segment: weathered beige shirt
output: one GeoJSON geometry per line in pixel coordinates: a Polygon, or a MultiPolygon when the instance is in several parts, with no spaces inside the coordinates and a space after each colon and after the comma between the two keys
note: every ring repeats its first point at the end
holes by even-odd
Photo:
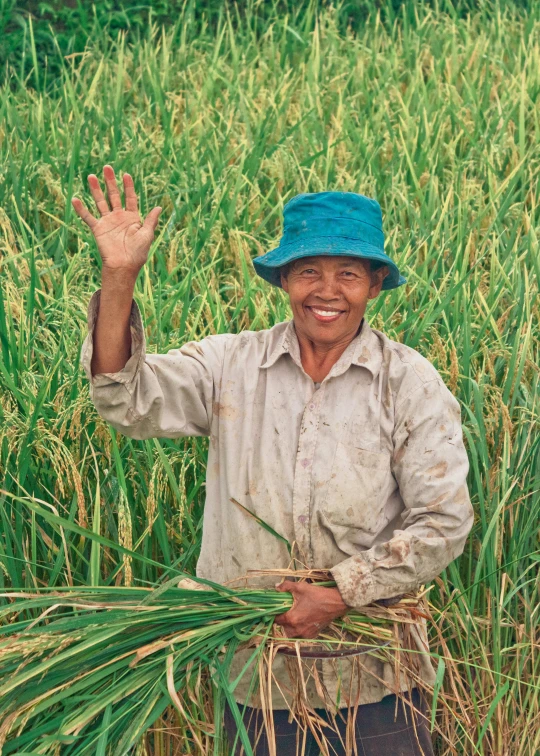
{"type": "MultiPolygon", "coordinates": [[[[92,339],[101,290],[94,292],[88,308],[88,333],[81,348],[81,362],[90,383],[90,394],[99,414],[118,431],[132,438],[210,436],[202,542],[196,575],[222,583],[242,577],[251,569],[287,568],[290,559],[286,546],[230,501],[236,499],[301,549],[308,567],[330,568],[345,602],[353,608],[416,589],[436,576],[462,552],[474,518],[466,483],[468,460],[462,438],[460,407],[431,363],[416,351],[391,340],[364,321],[360,331],[318,387],[304,371],[293,321],[280,323],[267,330],[209,336],[163,354],[146,354],[142,318],[134,300],[131,312],[131,355],[122,371],[91,376],[92,339]]],[[[408,683],[395,681],[392,665],[369,656],[362,659],[366,669],[360,679],[360,704],[374,702],[408,683]]],[[[346,706],[351,672],[351,660],[316,661],[321,680],[338,706],[346,706]]],[[[273,690],[273,707],[285,709],[290,683],[283,655],[277,655],[273,670],[283,692],[273,690]]],[[[425,631],[417,633],[421,677],[430,684],[435,680],[425,631]]],[[[235,691],[236,700],[244,702],[249,679],[247,674],[235,691]]],[[[314,706],[324,706],[311,679],[307,688],[314,706]]],[[[240,651],[235,662],[236,674],[248,657],[249,651],[240,651]]],[[[273,586],[276,580],[255,578],[250,584],[273,586]]],[[[248,701],[257,706],[257,696],[248,701]]]]}

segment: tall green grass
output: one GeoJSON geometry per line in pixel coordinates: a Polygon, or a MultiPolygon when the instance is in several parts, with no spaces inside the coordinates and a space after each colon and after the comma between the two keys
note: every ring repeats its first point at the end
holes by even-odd
{"type": "Polygon", "coordinates": [[[89,297],[99,285],[99,257],[91,236],[71,210],[71,195],[88,196],[86,176],[108,163],[133,175],[144,212],[157,203],[164,207],[159,232],[135,292],[145,323],[149,351],[163,351],[209,333],[266,328],[290,316],[286,296],[255,277],[249,258],[275,246],[280,236],[283,203],[303,191],[350,190],[376,197],[383,208],[386,248],[408,276],[407,286],[378,298],[368,311],[371,324],[420,351],[433,362],[460,401],[471,466],[469,485],[477,517],[464,554],[434,582],[430,597],[437,622],[431,630],[433,651],[443,657],[438,712],[440,754],[535,754],[540,750],[538,530],[540,478],[539,389],[539,249],[540,78],[539,5],[524,11],[486,2],[465,17],[417,3],[382,18],[374,4],[365,24],[346,32],[343,2],[317,13],[314,3],[278,10],[256,23],[258,4],[250,3],[244,13],[226,10],[212,27],[190,24],[181,10],[173,24],[161,27],[151,22],[137,44],[102,31],[89,37],[83,54],[63,56],[56,45],[58,78],[44,77],[34,44],[35,67],[9,70],[0,101],[0,589],[129,584],[144,587],[195,567],[200,539],[207,439],[133,441],[113,432],[95,413],[78,360],[89,297]]]}

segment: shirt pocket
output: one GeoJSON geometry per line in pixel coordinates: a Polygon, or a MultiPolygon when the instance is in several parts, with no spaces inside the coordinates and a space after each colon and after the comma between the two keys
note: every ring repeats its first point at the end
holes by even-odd
{"type": "Polygon", "coordinates": [[[391,457],[390,453],[363,449],[352,445],[339,442],[337,446],[322,512],[323,523],[330,531],[338,547],[344,552],[352,555],[360,550],[370,548],[376,537],[389,522],[385,514],[386,505],[392,486],[391,457]]]}

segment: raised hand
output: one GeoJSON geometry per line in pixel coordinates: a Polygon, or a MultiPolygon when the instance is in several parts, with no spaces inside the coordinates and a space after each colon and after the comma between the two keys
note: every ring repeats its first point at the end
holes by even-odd
{"type": "Polygon", "coordinates": [[[103,263],[103,267],[112,270],[124,270],[137,274],[146,262],[162,208],[157,206],[150,211],[143,223],[139,214],[137,197],[132,177],[125,172],[123,176],[125,203],[124,210],[113,167],[105,164],[103,174],[108,196],[108,203],[105,198],[96,175],[92,174],[88,175],[88,183],[100,217],[94,217],[79,198],[73,197],[72,204],[78,215],[90,228],[95,238],[103,263]]]}

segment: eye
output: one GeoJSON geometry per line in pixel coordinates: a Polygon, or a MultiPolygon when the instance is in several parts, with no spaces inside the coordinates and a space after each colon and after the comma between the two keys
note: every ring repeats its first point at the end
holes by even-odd
{"type": "Polygon", "coordinates": [[[350,270],[346,270],[342,272],[343,275],[347,277],[353,277],[357,274],[353,273],[355,272],[350,270]]]}

